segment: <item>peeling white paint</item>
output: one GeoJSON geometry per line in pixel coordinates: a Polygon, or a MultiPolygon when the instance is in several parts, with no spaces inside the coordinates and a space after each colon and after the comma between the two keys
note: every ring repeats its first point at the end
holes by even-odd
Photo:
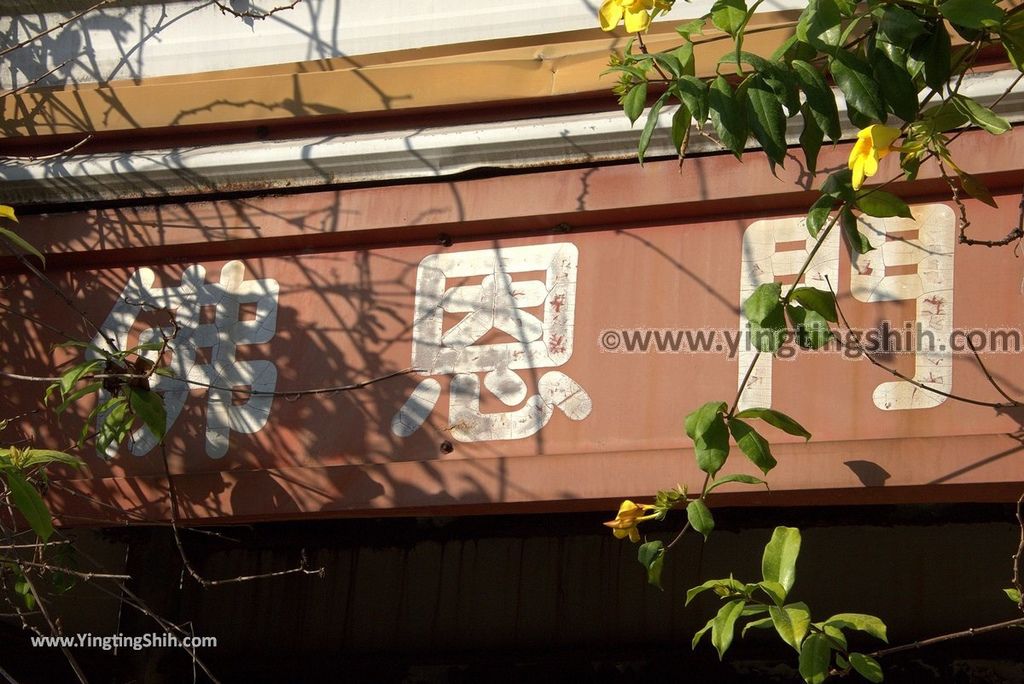
{"type": "MultiPolygon", "coordinates": [[[[429,255],[419,262],[413,330],[412,364],[428,375],[453,375],[449,390],[449,416],[451,435],[460,442],[526,438],[538,432],[551,418],[557,407],[571,420],[582,420],[591,412],[591,399],[581,387],[562,372],[549,371],[538,378],[538,393],[528,397],[527,381],[516,371],[558,367],[572,356],[578,251],[571,242],[429,255]],[[480,411],[481,383],[477,373],[484,373],[483,386],[507,406],[524,405],[508,412],[484,413],[480,411]],[[515,277],[516,273],[544,272],[544,281],[515,277]],[[464,314],[459,321],[445,329],[445,314],[464,314]],[[450,281],[480,278],[480,282],[449,285],[450,281]]],[[[440,396],[440,386],[435,378],[424,379],[392,421],[392,432],[404,438],[415,432],[429,416],[440,396]]]]}

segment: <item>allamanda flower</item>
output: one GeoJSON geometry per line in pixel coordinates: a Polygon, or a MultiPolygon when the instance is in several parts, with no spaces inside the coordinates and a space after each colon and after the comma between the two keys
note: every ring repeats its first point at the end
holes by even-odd
{"type": "Polygon", "coordinates": [[[637,504],[629,500],[624,500],[621,504],[615,519],[602,524],[611,528],[615,537],[619,539],[627,537],[634,543],[640,541],[640,535],[637,527],[638,523],[655,518],[656,514],[643,515],[644,511],[651,510],[656,507],[648,504],[637,504]]]}
{"type": "Polygon", "coordinates": [[[602,30],[612,32],[624,18],[626,31],[632,33],[647,31],[651,20],[650,10],[654,8],[655,0],[605,0],[599,11],[599,17],[602,30]]]}
{"type": "Polygon", "coordinates": [[[892,144],[900,135],[899,129],[879,124],[875,124],[859,131],[858,138],[850,155],[848,165],[853,172],[853,189],[859,189],[863,183],[865,178],[875,175],[878,169],[878,161],[892,151],[892,144]]]}

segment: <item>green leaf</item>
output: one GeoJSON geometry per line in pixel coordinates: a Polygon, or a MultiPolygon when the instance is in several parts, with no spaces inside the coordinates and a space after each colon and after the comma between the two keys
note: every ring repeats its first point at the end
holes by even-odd
{"type": "Polygon", "coordinates": [[[708,590],[717,589],[721,587],[736,593],[743,593],[745,589],[744,584],[732,578],[726,578],[722,579],[711,579],[696,587],[689,589],[686,596],[685,605],[687,605],[698,595],[708,590]]]}
{"type": "Polygon", "coordinates": [[[711,17],[713,25],[735,39],[746,22],[747,9],[744,0],[716,0],[711,9],[711,17]]]}
{"type": "Polygon", "coordinates": [[[642,113],[646,102],[647,90],[647,81],[642,81],[634,86],[625,94],[620,99],[624,112],[629,119],[632,125],[635,123],[642,113]]]}
{"type": "Polygon", "coordinates": [[[733,641],[735,623],[740,616],[745,605],[745,600],[737,599],[727,603],[720,609],[712,622],[712,643],[716,649],[721,660],[733,641]]]}
{"type": "Polygon", "coordinates": [[[884,123],[886,119],[886,108],[878,85],[875,81],[869,64],[852,53],[840,50],[829,62],[831,72],[838,86],[846,98],[849,108],[853,109],[874,121],[884,123]]]}
{"type": "Polygon", "coordinates": [[[813,117],[808,114],[808,108],[805,103],[800,110],[803,116],[804,125],[799,140],[800,146],[804,153],[807,170],[810,174],[816,174],[817,170],[817,161],[821,146],[824,138],[824,134],[815,121],[813,117]]]}
{"type": "Polygon", "coordinates": [[[809,44],[816,49],[827,54],[834,54],[841,43],[841,26],[842,16],[835,0],[811,0],[799,18],[796,34],[799,40],[809,44]]]}
{"type": "Polygon", "coordinates": [[[787,415],[779,411],[768,408],[750,408],[735,414],[735,418],[749,418],[760,419],[773,426],[791,435],[803,437],[808,441],[812,435],[796,421],[787,415]]]}
{"type": "Polygon", "coordinates": [[[729,421],[729,429],[744,455],[762,471],[766,474],[778,464],[772,455],[769,443],[755,430],[746,423],[735,417],[729,421]]]}
{"type": "Polygon", "coordinates": [[[994,0],[948,0],[939,5],[939,10],[951,23],[969,28],[980,29],[1000,24],[1003,18],[1003,11],[994,5],[994,0]]]}
{"type": "Polygon", "coordinates": [[[688,437],[693,440],[702,435],[707,431],[716,415],[727,412],[729,406],[724,402],[707,402],[699,408],[688,415],[685,420],[685,430],[688,437]]]}
{"type": "Polygon", "coordinates": [[[834,615],[825,621],[826,625],[833,626],[839,628],[853,629],[865,632],[887,643],[886,627],[883,621],[874,616],[864,614],[852,613],[842,613],[834,615]]]}
{"type": "Polygon", "coordinates": [[[662,541],[651,541],[641,545],[638,550],[638,560],[642,566],[646,569],[647,573],[648,583],[662,590],[661,579],[661,575],[664,561],[665,551],[662,541]]]}
{"type": "Polygon", "coordinates": [[[877,683],[883,681],[884,677],[882,669],[877,660],[865,654],[855,652],[849,654],[849,661],[855,671],[863,677],[871,682],[877,683]]]}
{"type": "Polygon", "coordinates": [[[810,64],[801,60],[794,60],[791,64],[796,75],[801,89],[806,97],[806,106],[817,125],[834,142],[838,141],[841,136],[841,129],[835,97],[821,73],[810,64]]]}
{"type": "Polygon", "coordinates": [[[801,643],[806,635],[810,624],[810,615],[808,607],[802,601],[781,607],[777,606],[769,606],[769,612],[776,630],[782,639],[799,653],[801,649],[801,643]]]}
{"type": "Polygon", "coordinates": [[[828,677],[832,650],[825,636],[819,633],[814,633],[807,637],[800,650],[799,661],[799,673],[807,684],[822,684],[828,677]]]}
{"type": "Polygon", "coordinates": [[[767,629],[773,627],[773,622],[771,616],[752,621],[746,624],[741,632],[741,636],[745,636],[745,635],[749,629],[767,629]]]}
{"type": "Polygon", "coordinates": [[[26,469],[37,466],[58,463],[77,468],[82,466],[83,462],[78,458],[67,453],[53,450],[31,448],[26,451],[24,457],[21,462],[21,467],[26,469]]]}
{"type": "Polygon", "coordinates": [[[842,210],[840,217],[844,237],[851,250],[859,254],[867,253],[873,249],[868,238],[864,234],[860,232],[857,220],[850,209],[847,207],[842,210]]]}
{"type": "Polygon", "coordinates": [[[742,155],[748,135],[746,120],[744,109],[733,92],[731,87],[724,77],[718,76],[712,83],[708,97],[710,117],[715,131],[722,143],[739,159],[742,155]]]}
{"type": "Polygon", "coordinates": [[[876,189],[869,189],[861,192],[858,196],[856,202],[857,208],[867,215],[880,218],[891,217],[913,218],[910,208],[902,199],[890,193],[876,189]]]}
{"type": "Polygon", "coordinates": [[[0,235],[19,249],[24,252],[39,259],[41,263],[45,266],[45,258],[36,248],[11,230],[4,228],[0,228],[0,235]]]}
{"type": "Polygon", "coordinates": [[[32,586],[19,570],[19,576],[14,585],[15,593],[21,596],[25,605],[28,610],[34,610],[36,603],[35,596],[32,591],[32,586]]]}
{"type": "Polygon", "coordinates": [[[919,37],[927,32],[921,18],[913,12],[893,4],[883,6],[878,14],[877,25],[877,40],[901,47],[910,46],[919,37]]]}
{"type": "Polygon", "coordinates": [[[1007,596],[1013,603],[1018,604],[1021,602],[1021,593],[1015,588],[1007,588],[1003,590],[1007,596]]]}
{"type": "Polygon", "coordinates": [[[950,100],[938,105],[930,107],[922,112],[922,122],[926,125],[928,133],[933,134],[945,132],[962,126],[968,122],[967,116],[950,100]]]}
{"type": "Polygon", "coordinates": [[[836,199],[844,201],[854,201],[854,192],[852,188],[852,171],[848,168],[842,168],[828,176],[822,185],[820,191],[824,194],[836,199]]]}
{"type": "Polygon", "coordinates": [[[709,89],[707,83],[692,76],[684,76],[673,83],[672,90],[676,96],[689,110],[696,121],[698,126],[702,126],[707,121],[709,114],[709,89]]]}
{"type": "Polygon", "coordinates": [[[775,354],[785,342],[787,335],[784,318],[780,306],[778,315],[771,318],[767,325],[761,325],[754,323],[749,323],[749,335],[754,348],[763,353],[775,354]]]}
{"type": "Polygon", "coordinates": [[[1011,126],[1007,120],[997,115],[993,111],[969,97],[958,94],[950,99],[954,106],[974,124],[982,128],[991,134],[998,135],[1009,131],[1011,126]]]}
{"type": "Polygon", "coordinates": [[[675,49],[670,53],[681,65],[681,75],[686,75],[693,76],[695,72],[694,53],[694,48],[693,43],[689,41],[685,41],[682,45],[675,49]]]}
{"type": "Polygon", "coordinates": [[[95,381],[79,389],[70,392],[58,406],[54,409],[55,413],[60,414],[64,412],[70,405],[76,402],[81,398],[99,391],[102,387],[102,382],[95,381]]]}
{"type": "Polygon", "coordinates": [[[638,145],[638,158],[642,166],[643,161],[653,133],[657,125],[659,113],[669,96],[669,92],[665,92],[658,98],[652,106],[648,114],[646,122],[641,134],[638,145]]]}
{"type": "Polygon", "coordinates": [[[1016,13],[1007,17],[999,32],[999,36],[1011,63],[1017,70],[1024,71],[1024,15],[1016,13]]]}
{"type": "Polygon", "coordinates": [[[687,514],[688,520],[693,528],[698,532],[702,534],[706,540],[714,528],[714,522],[712,514],[704,502],[698,498],[689,503],[687,507],[687,514]]]}
{"type": "Polygon", "coordinates": [[[950,78],[951,52],[951,43],[949,34],[942,22],[938,22],[933,25],[931,34],[926,37],[915,42],[911,49],[910,56],[923,63],[923,71],[925,82],[932,89],[941,90],[950,78]]]}
{"type": "Polygon", "coordinates": [[[19,470],[5,470],[3,473],[6,479],[10,493],[11,500],[17,510],[26,520],[34,531],[45,543],[54,532],[50,513],[38,490],[30,483],[19,470]]]}
{"type": "MultiPolygon", "coordinates": [[[[651,53],[654,62],[670,75],[674,78],[679,78],[683,73],[683,65],[675,55],[670,53],[651,53]]],[[[692,46],[691,48],[691,58],[692,56],[692,46]]]]}
{"type": "Polygon", "coordinates": [[[806,224],[808,231],[811,236],[816,238],[820,231],[828,221],[835,199],[834,197],[824,194],[816,200],[809,210],[806,224]]]}
{"type": "Polygon", "coordinates": [[[998,208],[997,204],[987,187],[976,177],[966,172],[959,170],[958,175],[962,188],[971,196],[994,208],[998,208]]]}
{"type": "Polygon", "coordinates": [[[703,30],[707,17],[699,17],[676,27],[676,30],[683,39],[688,39],[694,34],[701,34],[703,30]]]}
{"type": "Polygon", "coordinates": [[[788,592],[782,585],[777,582],[771,581],[762,581],[757,584],[772,600],[776,605],[781,607],[785,602],[788,592]]]}
{"type": "Polygon", "coordinates": [[[708,487],[707,492],[709,493],[718,487],[730,483],[738,483],[754,485],[761,484],[767,484],[764,480],[750,475],[742,474],[733,474],[722,477],[716,480],[708,487]]]}
{"type": "Polygon", "coordinates": [[[790,299],[798,303],[805,308],[815,312],[827,320],[834,323],[838,321],[835,298],[832,292],[822,290],[812,287],[798,287],[792,292],[790,299]]]}
{"type": "Polygon", "coordinates": [[[696,460],[700,468],[713,476],[723,465],[728,455],[729,449],[728,432],[722,415],[727,409],[727,405],[723,402],[709,402],[687,416],[685,423],[686,433],[694,443],[696,460]]]}
{"type": "Polygon", "coordinates": [[[703,635],[712,629],[717,616],[714,616],[709,619],[704,627],[697,632],[695,634],[691,642],[691,650],[695,649],[703,635]]]}
{"type": "Polygon", "coordinates": [[[756,323],[762,323],[773,313],[778,310],[781,302],[781,284],[776,282],[760,284],[755,291],[744,303],[744,312],[749,320],[756,323]]]}
{"type": "Polygon", "coordinates": [[[153,391],[147,390],[140,390],[129,386],[129,402],[132,413],[142,421],[159,441],[163,440],[166,430],[166,413],[162,397],[153,391]]]}
{"type": "Polygon", "coordinates": [[[83,376],[98,372],[104,367],[106,362],[103,360],[94,360],[79,364],[73,367],[68,371],[61,375],[59,384],[62,397],[65,397],[83,376]]]}
{"type": "Polygon", "coordinates": [[[128,401],[122,397],[115,397],[104,404],[104,408],[100,410],[100,414],[105,416],[97,432],[96,440],[97,453],[104,454],[110,446],[119,444],[127,434],[130,429],[132,418],[128,413],[128,401]]]}
{"type": "Polygon", "coordinates": [[[874,76],[879,86],[882,97],[891,111],[906,122],[912,122],[917,118],[918,106],[918,90],[907,70],[895,64],[883,52],[877,51],[874,56],[871,63],[874,70],[874,76]]]}
{"type": "Polygon", "coordinates": [[[796,341],[799,346],[806,349],[818,349],[828,343],[832,336],[827,320],[815,311],[787,304],[786,310],[796,334],[796,341]]]}
{"type": "Polygon", "coordinates": [[[728,456],[730,448],[729,444],[728,433],[723,416],[719,414],[714,418],[706,431],[694,440],[695,455],[698,466],[701,470],[713,476],[719,471],[724,464],[728,456]]]}
{"type": "Polygon", "coordinates": [[[844,650],[847,648],[847,641],[843,632],[839,629],[833,626],[822,623],[814,623],[814,626],[823,631],[826,636],[830,638],[832,643],[840,647],[844,650]]]}
{"type": "Polygon", "coordinates": [[[681,104],[676,110],[673,115],[672,122],[672,137],[674,147],[681,159],[685,152],[686,144],[690,132],[692,117],[691,112],[685,104],[681,104]]]}
{"type": "Polygon", "coordinates": [[[786,118],[781,101],[771,87],[758,74],[749,81],[745,100],[749,127],[773,164],[783,165],[786,153],[786,118]]]}
{"type": "Polygon", "coordinates": [[[771,539],[765,548],[762,560],[762,574],[764,580],[777,582],[785,588],[787,593],[791,590],[795,582],[795,565],[800,552],[801,536],[799,529],[779,526],[775,528],[771,539]]]}

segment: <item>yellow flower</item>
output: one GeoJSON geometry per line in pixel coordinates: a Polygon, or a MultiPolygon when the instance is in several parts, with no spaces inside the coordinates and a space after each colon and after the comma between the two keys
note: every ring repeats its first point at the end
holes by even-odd
{"type": "Polygon", "coordinates": [[[615,519],[602,524],[611,528],[615,537],[621,539],[628,537],[634,543],[640,541],[640,535],[637,527],[638,523],[655,518],[654,514],[644,516],[643,511],[654,509],[654,505],[637,504],[629,500],[624,500],[621,504],[615,519]]]}
{"type": "Polygon", "coordinates": [[[649,12],[655,5],[654,0],[605,0],[599,11],[599,17],[602,30],[612,32],[624,18],[627,32],[633,33],[646,31],[649,26],[651,18],[649,12]]]}
{"type": "Polygon", "coordinates": [[[0,217],[6,218],[16,222],[18,221],[13,208],[9,206],[5,205],[0,205],[0,217]]]}
{"type": "Polygon", "coordinates": [[[899,129],[879,124],[875,124],[859,131],[858,138],[850,155],[848,165],[853,172],[853,189],[859,189],[863,183],[865,178],[875,175],[878,169],[878,161],[889,153],[892,149],[892,144],[900,135],[899,129]]]}

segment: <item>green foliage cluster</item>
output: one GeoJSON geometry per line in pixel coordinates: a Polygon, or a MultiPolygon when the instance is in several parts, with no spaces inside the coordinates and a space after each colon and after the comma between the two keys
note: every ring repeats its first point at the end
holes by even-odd
{"type": "MultiPolygon", "coordinates": [[[[779,283],[762,284],[742,305],[757,353],[777,353],[791,328],[800,347],[819,349],[835,334],[831,326],[840,320],[834,293],[801,284],[804,274],[825,238],[837,225],[852,255],[874,248],[858,226],[858,216],[914,218],[906,202],[881,187],[861,188],[864,180],[878,172],[878,162],[891,152],[899,152],[899,176],[912,181],[926,161],[934,160],[964,216],[961,192],[995,207],[994,199],[982,182],[957,164],[949,148],[961,128],[972,125],[996,136],[1011,129],[1008,122],[980,102],[960,92],[964,79],[980,57],[1000,50],[1012,67],[1024,72],[1024,6],[1005,7],[994,0],[810,0],[793,27],[793,33],[768,57],[743,50],[748,24],[763,0],[717,0],[707,14],[676,28],[682,42],[669,50],[651,54],[639,34],[610,59],[609,70],[619,77],[613,89],[631,125],[647,115],[638,142],[638,157],[643,164],[663,110],[674,106],[670,136],[682,165],[693,129],[710,134],[739,159],[752,141],[764,152],[774,173],[790,156],[789,130],[798,130],[805,168],[816,177],[819,153],[826,139],[837,144],[847,131],[859,129],[848,167],[828,175],[817,187],[819,195],[807,213],[806,228],[815,242],[794,283],[784,291],[779,283]],[[697,43],[716,38],[702,35],[710,26],[725,34],[733,44],[708,75],[696,65],[697,43]],[[840,117],[839,95],[845,100],[847,126],[840,117]]],[[[694,648],[707,632],[721,657],[731,644],[738,620],[750,618],[742,630],[769,628],[798,652],[800,675],[810,684],[855,672],[872,682],[883,681],[881,665],[869,655],[848,650],[845,630],[859,630],[885,641],[885,624],[873,616],[849,613],[814,622],[805,603],[787,603],[800,545],[799,530],[779,527],[764,551],[761,582],[745,584],[731,578],[709,581],[690,590],[686,600],[711,589],[726,602],[693,639],[694,648]]],[[[688,415],[684,426],[706,480],[699,496],[688,496],[685,486],[659,492],[652,507],[661,520],[674,508],[686,508],[687,526],[707,537],[715,527],[706,496],[725,483],[767,484],[756,476],[735,474],[715,479],[728,458],[732,441],[765,476],[776,464],[769,441],[748,421],[760,420],[791,435],[810,439],[811,434],[792,418],[768,408],[737,410],[739,395],[731,408],[725,401],[708,402],[688,415]]],[[[666,555],[673,545],[654,540],[640,544],[638,558],[652,584],[659,586],[666,555]]],[[[1017,587],[1008,589],[1006,595],[1024,609],[1017,587]]]]}

